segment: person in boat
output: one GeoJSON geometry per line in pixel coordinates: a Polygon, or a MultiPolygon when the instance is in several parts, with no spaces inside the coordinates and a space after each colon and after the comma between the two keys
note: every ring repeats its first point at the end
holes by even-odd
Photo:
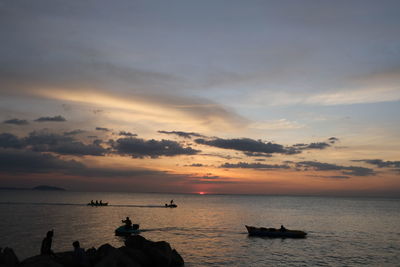
{"type": "Polygon", "coordinates": [[[281,232],[285,232],[287,229],[282,225],[281,224],[280,230],[281,232]]]}
{"type": "Polygon", "coordinates": [[[126,219],[121,221],[124,223],[125,223],[125,228],[127,229],[131,229],[132,225],[132,222],[129,217],[126,217],[126,219]]]}
{"type": "Polygon", "coordinates": [[[103,204],[101,199],[99,203],[101,206],[103,204]]]}
{"type": "Polygon", "coordinates": [[[91,205],[95,205],[94,201],[92,199],[90,203],[91,205]]]}
{"type": "Polygon", "coordinates": [[[95,202],[95,205],[98,205],[99,203],[97,199],[95,202]]]}
{"type": "Polygon", "coordinates": [[[45,238],[43,240],[41,246],[41,255],[54,255],[54,253],[51,249],[52,243],[52,238],[54,234],[54,230],[50,230],[52,231],[48,231],[45,238]]]}
{"type": "Polygon", "coordinates": [[[173,205],[174,203],[174,201],[172,199],[170,202],[170,205],[173,205]]]}

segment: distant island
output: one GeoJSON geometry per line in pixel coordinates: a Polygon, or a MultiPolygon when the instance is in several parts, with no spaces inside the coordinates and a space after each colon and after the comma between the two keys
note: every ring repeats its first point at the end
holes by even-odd
{"type": "Polygon", "coordinates": [[[33,188],[27,188],[9,187],[0,187],[0,190],[29,190],[46,191],[66,191],[66,189],[59,187],[52,186],[46,185],[40,185],[33,188]]]}

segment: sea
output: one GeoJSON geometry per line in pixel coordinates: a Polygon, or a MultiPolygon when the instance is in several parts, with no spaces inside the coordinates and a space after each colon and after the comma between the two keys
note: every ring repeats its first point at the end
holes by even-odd
{"type": "Polygon", "coordinates": [[[165,240],[182,255],[185,261],[185,266],[400,266],[400,198],[370,198],[244,195],[207,195],[185,194],[75,192],[68,191],[0,190],[0,247],[12,247],[20,259],[39,254],[41,242],[48,230],[54,229],[53,250],[57,252],[72,250],[72,241],[79,240],[83,248],[97,247],[105,243],[118,247],[123,245],[125,239],[114,235],[114,230],[122,224],[121,220],[129,216],[133,222],[140,224],[141,235],[150,240],[157,241],[165,240]],[[307,238],[302,239],[255,237],[248,236],[245,225],[279,228],[281,224],[290,229],[302,230],[308,233],[307,238]],[[105,207],[93,207],[85,205],[92,200],[101,200],[110,204],[105,207]],[[165,208],[164,204],[173,199],[178,208],[165,208]]]}

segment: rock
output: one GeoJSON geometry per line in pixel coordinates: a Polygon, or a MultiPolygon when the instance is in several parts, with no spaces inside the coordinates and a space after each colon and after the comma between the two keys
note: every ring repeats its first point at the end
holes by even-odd
{"type": "Polygon", "coordinates": [[[132,235],[134,236],[129,236],[125,241],[125,246],[128,247],[136,249],[143,249],[143,247],[151,241],[149,241],[140,235],[132,235]]]}
{"type": "Polygon", "coordinates": [[[174,249],[173,248],[172,252],[171,267],[177,267],[184,266],[184,261],[180,254],[174,249]]]}
{"type": "Polygon", "coordinates": [[[95,257],[95,263],[99,262],[100,261],[104,258],[106,257],[115,250],[117,249],[114,247],[107,243],[108,244],[104,244],[97,249],[95,257]]]}
{"type": "Polygon", "coordinates": [[[146,255],[152,260],[152,266],[162,267],[169,266],[170,266],[172,258],[172,250],[169,244],[170,243],[168,243],[164,241],[159,241],[161,242],[150,242],[145,246],[143,250],[146,255]]]}
{"type": "Polygon", "coordinates": [[[119,250],[115,249],[105,257],[100,260],[95,266],[96,267],[142,267],[140,264],[134,261],[129,257],[123,253],[119,250]]]}
{"type": "Polygon", "coordinates": [[[56,262],[53,256],[45,255],[39,255],[27,259],[22,262],[19,266],[22,267],[63,267],[60,263],[56,262]]]}
{"type": "Polygon", "coordinates": [[[141,250],[124,246],[122,247],[120,247],[119,250],[126,255],[136,262],[143,266],[151,266],[151,259],[141,250]]]}
{"type": "Polygon", "coordinates": [[[96,249],[92,247],[93,248],[91,248],[87,250],[86,249],[86,254],[88,258],[90,264],[93,265],[94,265],[94,264],[96,260],[96,255],[97,251],[96,249]]]}
{"type": "Polygon", "coordinates": [[[15,267],[19,265],[19,261],[13,250],[13,249],[6,247],[2,252],[2,263],[6,266],[11,267],[15,267]]]}
{"type": "Polygon", "coordinates": [[[65,252],[57,253],[55,254],[55,258],[54,260],[58,263],[65,267],[75,267],[76,264],[74,254],[72,251],[68,251],[70,252],[65,252]]]}

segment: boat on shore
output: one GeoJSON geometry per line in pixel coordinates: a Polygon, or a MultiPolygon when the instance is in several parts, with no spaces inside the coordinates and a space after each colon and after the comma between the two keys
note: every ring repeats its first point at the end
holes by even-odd
{"type": "Polygon", "coordinates": [[[273,228],[256,227],[252,226],[245,225],[246,228],[248,232],[249,236],[255,236],[270,237],[275,238],[273,237],[280,238],[305,238],[307,234],[306,232],[298,230],[294,230],[284,229],[284,230],[273,228]]]}
{"type": "Polygon", "coordinates": [[[98,204],[94,203],[89,203],[86,205],[94,207],[101,206],[108,206],[108,202],[104,203],[96,203],[98,204]]]}
{"type": "Polygon", "coordinates": [[[129,228],[126,227],[126,225],[123,225],[119,227],[115,230],[115,235],[120,236],[125,236],[133,234],[136,234],[140,232],[139,229],[139,224],[131,224],[133,225],[129,228]]]}

